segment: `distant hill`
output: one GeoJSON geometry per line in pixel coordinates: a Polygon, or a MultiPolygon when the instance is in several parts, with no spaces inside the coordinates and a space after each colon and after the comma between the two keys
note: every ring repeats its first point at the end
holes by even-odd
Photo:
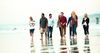
{"type": "MultiPolygon", "coordinates": [[[[93,14],[89,14],[88,16],[90,20],[90,23],[95,24],[96,24],[96,19],[98,16],[99,20],[99,24],[100,22],[100,13],[95,13],[93,14]]],[[[84,16],[79,16],[79,24],[81,24],[83,17],[84,16]]]]}
{"type": "Polygon", "coordinates": [[[88,16],[91,17],[96,17],[94,18],[99,17],[100,19],[100,13],[95,13],[88,16]]]}
{"type": "Polygon", "coordinates": [[[89,15],[90,21],[91,23],[95,23],[96,24],[97,20],[96,22],[97,19],[95,18],[99,18],[99,24],[100,22],[100,13],[97,13],[89,15]]]}

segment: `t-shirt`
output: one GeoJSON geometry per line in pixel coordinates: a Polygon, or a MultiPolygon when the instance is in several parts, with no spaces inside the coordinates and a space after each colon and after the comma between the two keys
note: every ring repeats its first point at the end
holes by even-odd
{"type": "Polygon", "coordinates": [[[48,22],[47,18],[41,18],[40,21],[40,27],[45,28],[46,28],[48,22]]]}
{"type": "Polygon", "coordinates": [[[34,29],[35,21],[29,21],[29,23],[30,29],[34,29]]]}
{"type": "Polygon", "coordinates": [[[49,26],[53,27],[54,25],[54,19],[52,18],[48,18],[48,26],[49,26]]]}

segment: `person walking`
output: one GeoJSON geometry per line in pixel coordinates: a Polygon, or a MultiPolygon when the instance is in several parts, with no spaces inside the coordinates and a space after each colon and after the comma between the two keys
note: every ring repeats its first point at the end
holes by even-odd
{"type": "Polygon", "coordinates": [[[52,14],[50,12],[48,20],[48,38],[51,38],[52,40],[52,35],[54,23],[54,19],[52,18],[52,14]]]}
{"type": "Polygon", "coordinates": [[[44,32],[45,34],[46,39],[47,37],[47,30],[48,22],[47,18],[46,18],[44,13],[41,14],[40,23],[40,28],[41,38],[42,41],[43,37],[44,32]]]}
{"type": "Polygon", "coordinates": [[[32,48],[33,40],[34,33],[35,27],[34,29],[35,22],[31,16],[29,18],[29,22],[30,30],[31,42],[31,46],[32,48]]]}
{"type": "Polygon", "coordinates": [[[62,14],[58,16],[58,23],[60,32],[61,38],[65,38],[66,32],[66,28],[67,18],[65,17],[63,12],[60,13],[62,14]]]}
{"type": "Polygon", "coordinates": [[[69,30],[70,38],[71,39],[72,38],[76,38],[77,33],[76,30],[76,29],[78,25],[78,18],[75,12],[73,11],[72,10],[71,16],[68,20],[67,27],[70,22],[69,30]]]}
{"type": "Polygon", "coordinates": [[[88,17],[87,13],[85,13],[83,18],[82,23],[84,31],[84,33],[86,36],[86,38],[89,34],[89,17],[88,17]]]}

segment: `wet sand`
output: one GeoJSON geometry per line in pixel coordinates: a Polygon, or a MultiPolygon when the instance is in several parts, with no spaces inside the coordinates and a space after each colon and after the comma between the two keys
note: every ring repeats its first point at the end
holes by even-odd
{"type": "Polygon", "coordinates": [[[59,30],[60,29],[56,28],[53,30],[53,34],[52,41],[50,38],[49,40],[45,40],[45,38],[42,40],[40,40],[40,36],[41,37],[38,29],[35,30],[34,36],[34,40],[33,47],[31,47],[31,43],[30,39],[31,41],[30,37],[29,32],[28,30],[16,30],[12,31],[14,30],[5,31],[1,31],[0,34],[0,53],[98,53],[100,52],[99,48],[100,50],[100,41],[99,43],[100,39],[100,35],[99,33],[93,34],[95,33],[90,33],[94,31],[97,32],[98,32],[98,30],[92,29],[90,29],[89,40],[87,40],[87,44],[85,44],[85,36],[82,30],[83,29],[78,28],[77,31],[78,31],[77,38],[77,44],[70,45],[69,33],[68,29],[65,30],[67,30],[66,39],[61,39],[59,34],[59,30]],[[81,29],[81,33],[80,31],[81,29]]]}

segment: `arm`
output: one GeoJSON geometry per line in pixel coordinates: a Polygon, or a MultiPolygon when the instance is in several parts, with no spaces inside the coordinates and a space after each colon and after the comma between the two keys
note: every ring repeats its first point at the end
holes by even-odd
{"type": "Polygon", "coordinates": [[[66,25],[67,23],[67,18],[65,16],[65,23],[62,25],[66,25]]]}
{"type": "Polygon", "coordinates": [[[59,19],[60,15],[58,16],[57,27],[59,27],[59,19]]]}
{"type": "Polygon", "coordinates": [[[48,26],[48,19],[46,17],[46,30],[48,26]]]}
{"type": "Polygon", "coordinates": [[[40,29],[41,27],[41,20],[40,18],[40,24],[39,22],[40,25],[40,29]]]}
{"type": "Polygon", "coordinates": [[[87,24],[89,24],[89,18],[87,18],[87,24]]]}
{"type": "Polygon", "coordinates": [[[82,24],[84,23],[84,19],[83,17],[82,24]]]}
{"type": "Polygon", "coordinates": [[[35,20],[33,20],[33,26],[35,26],[35,20]]]}
{"type": "Polygon", "coordinates": [[[52,21],[52,28],[54,25],[54,18],[52,21]]]}
{"type": "Polygon", "coordinates": [[[66,19],[66,24],[67,22],[67,17],[66,19]]]}
{"type": "Polygon", "coordinates": [[[68,23],[67,22],[67,18],[65,16],[65,23],[64,24],[68,23]]]}
{"type": "Polygon", "coordinates": [[[78,16],[76,16],[76,26],[78,26],[78,16]]]}
{"type": "Polygon", "coordinates": [[[67,25],[67,27],[71,19],[71,16],[68,20],[67,25]]]}

